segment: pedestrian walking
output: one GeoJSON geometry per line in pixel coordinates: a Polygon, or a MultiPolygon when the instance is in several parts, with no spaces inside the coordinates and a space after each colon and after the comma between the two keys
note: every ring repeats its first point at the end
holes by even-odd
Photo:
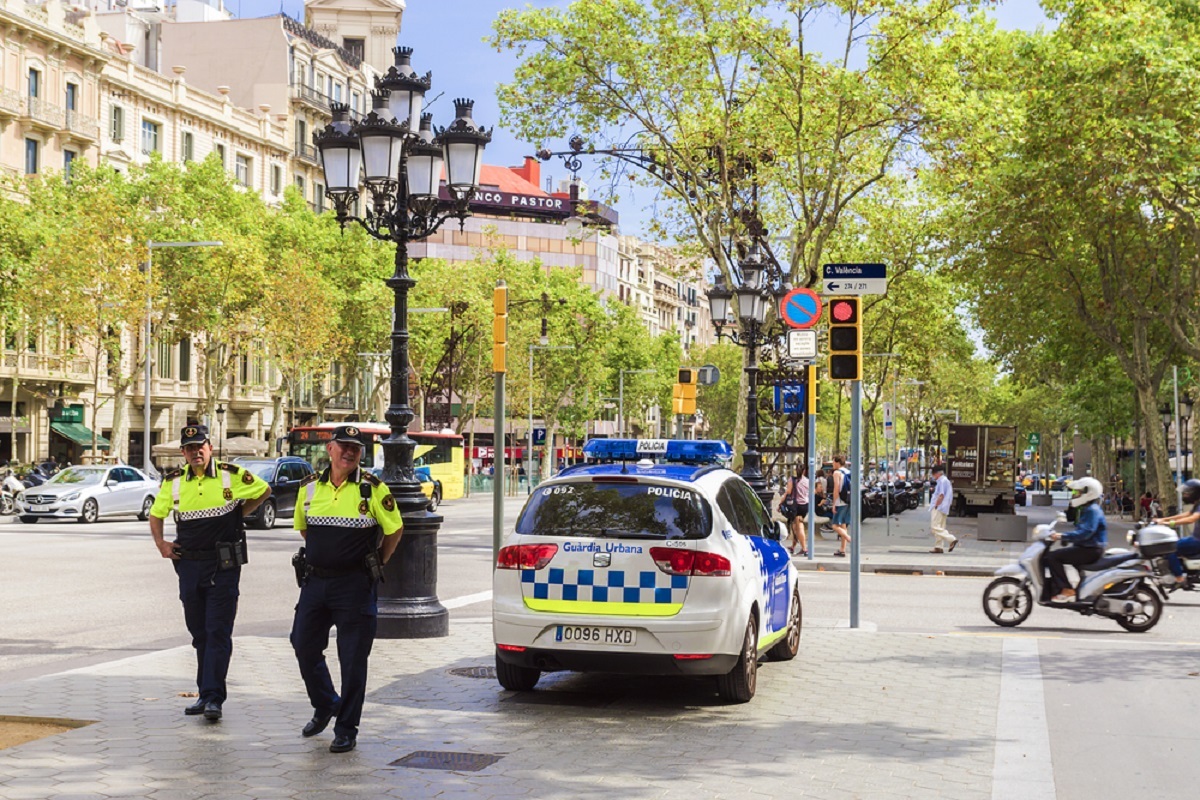
{"type": "Polygon", "coordinates": [[[294,562],[301,587],[290,638],[314,714],[301,731],[304,738],[319,734],[336,717],[331,752],[340,753],[354,750],[365,697],[368,663],[377,628],[377,582],[382,579],[382,567],[391,558],[400,540],[403,524],[390,488],[359,466],[364,448],[359,428],[347,425],[336,427],[332,440],[326,444],[331,465],[320,474],[307,476],[294,515],[294,526],[305,541],[294,562]],[[331,627],[337,627],[337,647],[341,678],[341,692],[335,691],[324,655],[331,627]]]}
{"type": "Polygon", "coordinates": [[[202,715],[211,722],[221,719],[227,695],[226,679],[232,652],[232,636],[238,602],[241,565],[247,563],[244,516],[253,512],[270,494],[270,485],[249,470],[214,459],[206,426],[190,424],[181,430],[181,451],[187,466],[166,473],[149,515],[150,532],[162,557],[171,560],[177,575],[185,622],[197,656],[197,701],[183,710],[188,715],[202,715]],[[173,512],[177,534],[173,543],[164,539],[164,519],[173,512]]]}
{"type": "Polygon", "coordinates": [[[799,472],[788,480],[781,503],[781,510],[785,517],[793,544],[789,550],[793,555],[808,556],[805,526],[809,511],[809,481],[807,475],[807,467],[801,467],[799,472]]]}
{"type": "Polygon", "coordinates": [[[850,518],[850,503],[851,479],[850,472],[845,466],[845,456],[839,454],[834,456],[834,471],[832,475],[832,485],[830,492],[832,499],[832,506],[831,527],[839,538],[839,550],[833,554],[839,557],[846,557],[846,548],[850,541],[850,537],[848,529],[850,518]]]}
{"type": "Polygon", "coordinates": [[[945,474],[944,465],[936,463],[932,468],[932,474],[935,480],[930,510],[930,528],[935,540],[935,546],[930,552],[936,554],[953,551],[959,540],[947,530],[947,523],[953,496],[953,489],[951,481],[945,474]]]}

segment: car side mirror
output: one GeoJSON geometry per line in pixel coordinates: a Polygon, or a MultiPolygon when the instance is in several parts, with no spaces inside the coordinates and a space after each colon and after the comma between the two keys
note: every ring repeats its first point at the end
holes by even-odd
{"type": "Polygon", "coordinates": [[[110,477],[106,479],[105,484],[106,487],[115,485],[119,483],[115,478],[110,477]]]}
{"type": "Polygon", "coordinates": [[[786,538],[783,527],[783,523],[776,521],[772,521],[764,526],[764,534],[766,538],[776,541],[782,541],[786,538]]]}

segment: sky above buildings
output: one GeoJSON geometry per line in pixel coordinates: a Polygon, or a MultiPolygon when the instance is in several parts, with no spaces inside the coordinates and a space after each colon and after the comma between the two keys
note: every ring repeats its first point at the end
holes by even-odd
{"type": "MultiPolygon", "coordinates": [[[[398,43],[414,47],[413,66],[420,72],[433,71],[433,88],[429,96],[442,95],[431,109],[436,124],[445,125],[453,119],[453,98],[464,97],[475,100],[474,119],[487,126],[497,125],[500,114],[495,91],[497,85],[511,80],[517,61],[509,52],[498,52],[483,41],[492,33],[492,21],[505,8],[567,6],[569,0],[408,0],[398,43]]],[[[524,142],[497,126],[486,156],[486,163],[503,166],[519,166],[526,155],[531,155],[542,143],[524,142]]],[[[1037,0],[1005,0],[992,12],[1003,28],[1032,30],[1046,21],[1037,0]]],[[[283,12],[303,21],[303,0],[226,0],[228,9],[241,18],[258,17],[283,12]]],[[[645,234],[643,222],[651,216],[647,209],[654,197],[647,190],[632,194],[626,189],[618,206],[622,233],[645,234]]],[[[570,176],[560,162],[552,161],[543,166],[543,189],[548,178],[556,182],[570,176]]],[[[545,143],[553,149],[565,149],[565,141],[545,143]]],[[[604,199],[596,191],[592,199],[604,199]]]]}

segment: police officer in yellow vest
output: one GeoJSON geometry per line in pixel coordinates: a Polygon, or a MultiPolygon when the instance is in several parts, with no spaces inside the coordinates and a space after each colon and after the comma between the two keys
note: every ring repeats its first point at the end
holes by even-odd
{"type": "Polygon", "coordinates": [[[359,467],[364,447],[359,429],[351,425],[339,426],[327,446],[331,465],[319,475],[310,475],[301,489],[294,517],[294,527],[306,541],[296,559],[297,577],[303,582],[290,636],[314,714],[301,733],[308,738],[321,732],[336,717],[331,752],[339,753],[354,750],[365,696],[368,659],[376,633],[377,583],[381,568],[397,549],[403,524],[390,489],[377,478],[359,467]],[[336,625],[341,695],[334,688],[324,655],[331,627],[336,625]]]}
{"type": "Polygon", "coordinates": [[[186,715],[202,715],[210,721],[220,720],[226,696],[226,678],[232,651],[232,635],[239,594],[240,565],[247,562],[242,515],[252,513],[270,494],[270,485],[246,469],[214,459],[206,426],[188,425],[181,431],[181,448],[187,467],[167,472],[149,515],[150,530],[162,557],[172,560],[178,579],[185,620],[197,658],[198,701],[184,709],[186,715]],[[164,539],[164,519],[174,511],[177,538],[171,543],[164,539]]]}

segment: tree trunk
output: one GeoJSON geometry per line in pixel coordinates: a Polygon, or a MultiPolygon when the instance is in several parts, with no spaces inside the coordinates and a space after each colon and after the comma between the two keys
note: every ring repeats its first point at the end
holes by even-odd
{"type": "Polygon", "coordinates": [[[123,383],[115,388],[112,399],[114,412],[111,439],[110,457],[119,459],[123,462],[128,463],[127,448],[130,424],[128,411],[126,404],[128,397],[129,389],[127,384],[123,383]]]}
{"type": "Polygon", "coordinates": [[[283,415],[283,408],[287,395],[284,389],[284,383],[281,383],[277,391],[272,393],[272,422],[269,434],[269,444],[273,445],[286,435],[286,427],[283,415]]]}
{"type": "Polygon", "coordinates": [[[1164,508],[1175,502],[1175,492],[1168,467],[1166,442],[1157,408],[1156,388],[1148,385],[1138,385],[1136,388],[1139,406],[1142,413],[1142,424],[1146,432],[1147,455],[1146,459],[1147,471],[1147,484],[1151,491],[1158,497],[1164,508]]]}

